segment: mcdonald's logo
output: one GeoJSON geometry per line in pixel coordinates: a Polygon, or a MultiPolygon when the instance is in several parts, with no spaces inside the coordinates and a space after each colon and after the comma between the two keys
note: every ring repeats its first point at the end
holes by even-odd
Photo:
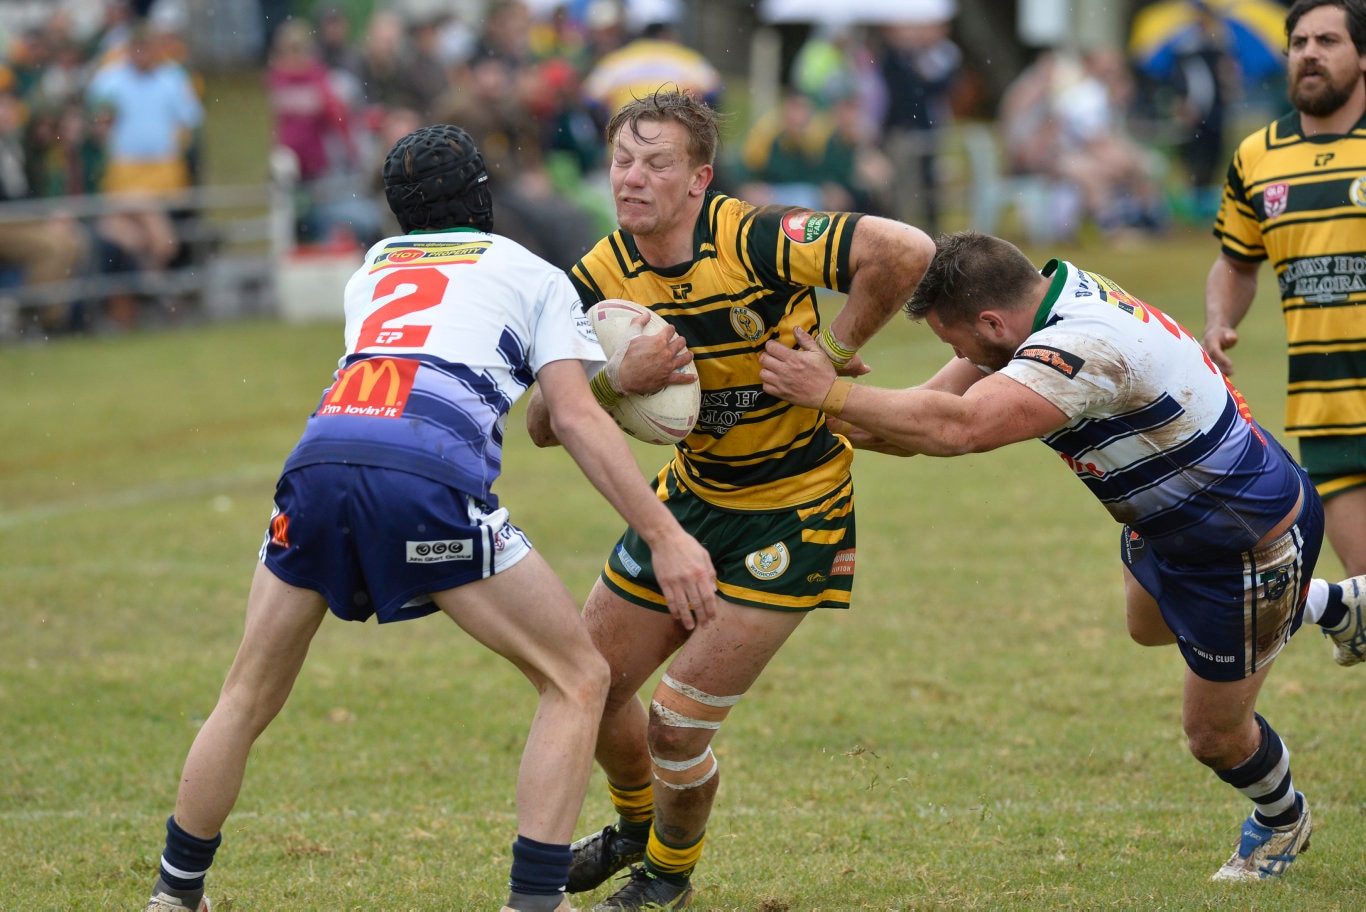
{"type": "Polygon", "coordinates": [[[398,418],[402,415],[420,363],[412,359],[372,358],[359,361],[339,374],[318,412],[321,416],[340,415],[367,417],[398,418]]]}

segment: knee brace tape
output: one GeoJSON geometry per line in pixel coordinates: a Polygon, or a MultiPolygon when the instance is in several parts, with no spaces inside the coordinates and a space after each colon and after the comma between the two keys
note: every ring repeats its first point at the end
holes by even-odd
{"type": "Polygon", "coordinates": [[[717,730],[730,710],[744,695],[716,697],[689,685],[680,682],[665,674],[657,688],[651,706],[652,710],[664,724],[675,727],[717,730]]]}
{"type": "MultiPolygon", "coordinates": [[[[661,681],[651,705],[652,712],[662,724],[672,727],[714,731],[718,729],[731,708],[739,701],[742,695],[718,697],[679,681],[666,674],[661,681]]],[[[656,780],[663,785],[676,790],[691,789],[704,784],[716,775],[719,765],[709,746],[702,753],[689,759],[677,761],[660,758],[650,751],[656,780]]]]}
{"type": "Polygon", "coordinates": [[[718,763],[709,745],[701,755],[682,761],[671,761],[660,758],[650,752],[656,779],[660,784],[675,790],[686,790],[703,785],[717,773],[718,763]]]}

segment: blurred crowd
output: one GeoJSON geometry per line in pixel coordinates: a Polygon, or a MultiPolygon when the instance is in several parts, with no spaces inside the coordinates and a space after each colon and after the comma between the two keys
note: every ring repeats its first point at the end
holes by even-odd
{"type": "MultiPolygon", "coordinates": [[[[262,88],[271,119],[274,176],[293,182],[297,244],[359,249],[397,230],[378,186],[379,163],[394,141],[424,123],[457,122],[472,134],[489,164],[499,229],[550,261],[567,267],[614,225],[602,133],[607,117],[623,99],[670,84],[694,91],[728,111],[722,73],[682,36],[684,0],[487,0],[482,4],[263,0],[262,88]]],[[[0,287],[129,272],[155,276],[191,255],[184,228],[193,215],[164,201],[201,179],[202,82],[187,51],[184,7],[171,0],[105,0],[99,26],[78,31],[59,3],[40,24],[7,37],[0,65],[0,201],[99,194],[111,204],[98,218],[0,219],[0,287]]],[[[812,26],[781,76],[782,96],[770,111],[753,111],[718,161],[715,186],[757,202],[865,211],[907,220],[933,234],[944,230],[946,142],[971,80],[948,20],[860,27],[812,26]]],[[[991,121],[1006,172],[1038,175],[1057,188],[1053,204],[1073,230],[1092,223],[1105,235],[1164,230],[1169,159],[1138,138],[1129,123],[1148,94],[1135,92],[1134,73],[1121,51],[1103,48],[1084,52],[1046,50],[1010,84],[997,109],[970,113],[991,121]]],[[[1180,165],[1191,175],[1193,204],[1208,209],[1223,168],[1223,119],[1232,83],[1217,47],[1208,40],[1191,49],[1178,73],[1188,76],[1206,63],[1210,77],[1173,82],[1170,122],[1184,128],[1180,165]]],[[[115,324],[132,320],[138,296],[106,295],[92,307],[54,305],[40,316],[49,330],[96,318],[115,324]]]]}
{"type": "MultiPolygon", "coordinates": [[[[198,177],[200,131],[203,119],[200,84],[190,68],[180,20],[172,16],[146,17],[131,3],[112,0],[104,5],[104,16],[93,32],[79,33],[67,12],[59,6],[41,23],[8,37],[0,63],[0,201],[106,195],[111,205],[92,217],[58,207],[55,215],[0,219],[0,287],[60,282],[137,271],[162,274],[184,253],[177,221],[185,216],[166,201],[192,186],[198,177]]],[[[89,319],[129,322],[138,303],[132,294],[94,295],[75,290],[41,308],[38,317],[46,330],[59,330],[89,319]]]]}

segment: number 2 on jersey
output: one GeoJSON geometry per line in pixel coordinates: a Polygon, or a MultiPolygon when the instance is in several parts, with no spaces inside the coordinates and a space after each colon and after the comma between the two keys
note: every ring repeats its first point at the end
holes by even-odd
{"type": "Polygon", "coordinates": [[[406,291],[379,307],[362,324],[355,351],[371,348],[400,347],[409,348],[423,346],[433,325],[403,321],[405,317],[436,306],[443,300],[450,279],[438,269],[431,267],[395,268],[377,282],[372,301],[377,302],[407,287],[406,291]]]}

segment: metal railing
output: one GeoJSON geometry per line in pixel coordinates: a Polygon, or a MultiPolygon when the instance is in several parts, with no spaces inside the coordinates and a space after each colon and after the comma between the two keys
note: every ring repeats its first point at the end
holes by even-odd
{"type": "MultiPolygon", "coordinates": [[[[159,198],[154,203],[173,215],[183,254],[166,270],[105,271],[94,263],[66,280],[0,287],[0,339],[23,335],[32,322],[32,314],[55,305],[104,300],[121,294],[158,298],[172,296],[189,300],[208,319],[274,312],[274,268],[278,258],[293,248],[295,226],[294,183],[284,178],[273,182],[256,185],[204,186],[159,198]]],[[[122,196],[96,194],[23,200],[0,203],[0,223],[42,222],[54,218],[71,218],[91,227],[101,216],[144,209],[149,203],[122,196]]]]}

